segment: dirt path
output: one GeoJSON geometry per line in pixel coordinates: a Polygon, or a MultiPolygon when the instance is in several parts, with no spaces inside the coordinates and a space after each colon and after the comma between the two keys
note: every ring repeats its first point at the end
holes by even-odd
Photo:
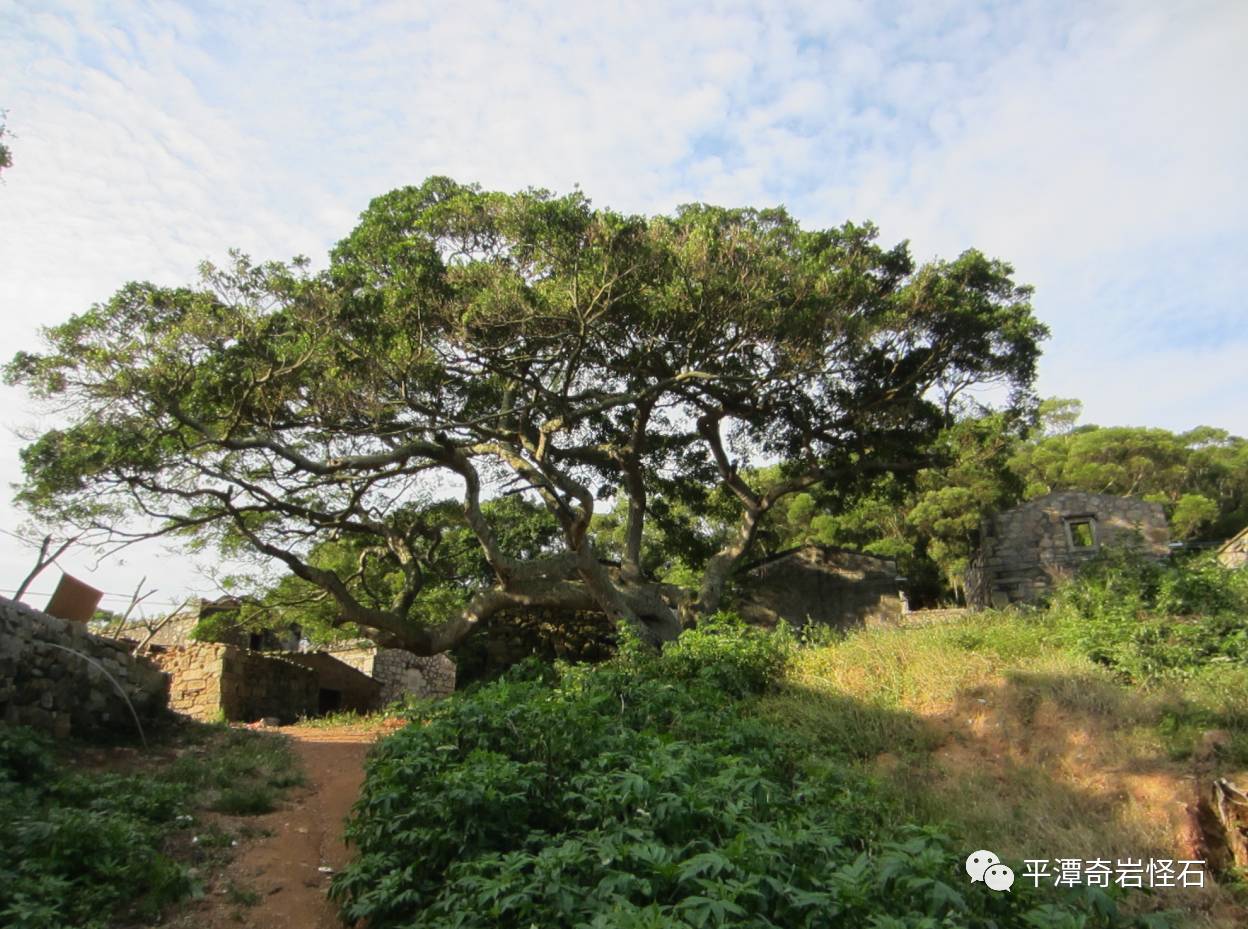
{"type": "Polygon", "coordinates": [[[331,877],[347,862],[349,854],[342,840],[343,822],[358,796],[363,778],[363,761],[377,733],[348,729],[303,729],[292,727],[281,730],[292,738],[309,785],[291,792],[280,811],[246,820],[249,824],[269,834],[244,843],[216,888],[193,912],[193,925],[207,929],[249,927],[263,929],[342,929],[336,907],[325,896],[331,877]]]}

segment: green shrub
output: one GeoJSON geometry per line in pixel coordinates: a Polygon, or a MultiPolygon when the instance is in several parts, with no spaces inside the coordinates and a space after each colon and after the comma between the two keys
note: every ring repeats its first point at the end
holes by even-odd
{"type": "Polygon", "coordinates": [[[660,657],[659,674],[671,679],[683,681],[700,680],[732,696],[738,697],[761,692],[780,676],[796,644],[796,640],[786,625],[777,632],[770,633],[748,624],[733,612],[719,612],[700,621],[696,628],[688,630],[674,643],[665,647],[660,657]]]}
{"type": "Polygon", "coordinates": [[[0,726],[0,790],[5,785],[35,784],[49,780],[55,775],[56,766],[49,737],[37,731],[26,727],[0,726]]]}
{"type": "Polygon", "coordinates": [[[187,805],[189,790],[146,778],[107,774],[93,777],[65,772],[56,762],[50,739],[29,729],[0,727],[0,924],[17,929],[62,929],[67,926],[96,929],[127,913],[149,917],[190,890],[190,880],[183,868],[160,852],[161,840],[187,805]]]}
{"type": "Polygon", "coordinates": [[[232,815],[258,815],[273,811],[276,807],[276,791],[262,785],[250,785],[237,787],[227,787],[221,790],[215,799],[210,803],[209,808],[214,811],[232,815]]]}
{"type": "Polygon", "coordinates": [[[1129,551],[1108,550],[1087,564],[1076,578],[1059,589],[1052,606],[1059,639],[1096,661],[1114,668],[1128,679],[1142,680],[1169,675],[1186,675],[1215,662],[1248,663],[1248,572],[1227,570],[1210,555],[1161,564],[1129,551]]]}
{"type": "MultiPolygon", "coordinates": [[[[189,752],[178,757],[164,774],[167,780],[203,791],[211,807],[223,794],[254,791],[274,797],[274,791],[303,784],[303,775],[284,737],[276,734],[235,730],[227,730],[220,735],[215,751],[189,752]]],[[[266,807],[262,804],[254,812],[268,812],[272,803],[266,807]]],[[[232,812],[248,812],[240,809],[232,812]]]]}
{"type": "MultiPolygon", "coordinates": [[[[166,906],[194,890],[188,870],[162,852],[170,833],[193,824],[193,811],[207,804],[231,813],[256,813],[272,810],[278,789],[300,779],[293,755],[284,740],[255,733],[230,731],[213,734],[211,744],[192,748],[154,774],[88,773],[74,770],[56,755],[51,738],[28,728],[0,726],[0,925],[8,929],[97,929],[155,919],[166,906]]],[[[201,848],[230,841],[227,835],[207,830],[201,848]]]]}
{"type": "Polygon", "coordinates": [[[333,882],[331,891],[348,921],[366,920],[370,927],[593,927],[935,926],[1126,925],[1108,897],[1053,899],[1026,887],[1001,895],[967,883],[960,858],[936,832],[911,830],[888,841],[882,831],[881,800],[868,780],[847,766],[810,761],[805,743],[753,715],[754,698],[782,668],[792,640],[743,628],[732,618],[720,616],[657,656],[626,640],[617,659],[594,667],[522,668],[498,681],[455,696],[377,746],[368,763],[366,783],[347,832],[360,854],[333,882]]]}

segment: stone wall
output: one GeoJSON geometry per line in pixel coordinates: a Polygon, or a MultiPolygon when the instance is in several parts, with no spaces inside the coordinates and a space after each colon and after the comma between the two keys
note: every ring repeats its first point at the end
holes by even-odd
{"type": "Polygon", "coordinates": [[[447,696],[455,690],[457,678],[456,663],[446,654],[424,657],[399,649],[383,649],[371,644],[354,643],[349,645],[333,646],[326,650],[332,657],[377,680],[380,684],[379,702],[383,706],[402,699],[408,694],[421,698],[447,696]]]}
{"type": "Polygon", "coordinates": [[[144,723],[154,721],[166,708],[168,678],[144,659],[132,657],[124,644],[87,633],[84,625],[53,617],[0,596],[0,719],[6,723],[35,726],[60,736],[97,734],[105,731],[134,732],[135,724],[125,701],[109,678],[111,674],[144,723]]]}
{"type": "Polygon", "coordinates": [[[305,653],[290,652],[282,654],[284,659],[315,671],[318,677],[319,697],[319,711],[323,713],[338,711],[370,712],[380,708],[382,704],[380,697],[382,686],[381,682],[333,656],[323,652],[311,652],[305,653]]]}
{"type": "Polygon", "coordinates": [[[181,647],[153,649],[149,655],[150,660],[170,676],[169,709],[202,721],[214,721],[221,711],[221,668],[225,646],[207,643],[192,643],[181,647]]]}
{"type": "Polygon", "coordinates": [[[1234,569],[1248,567],[1248,528],[1245,528],[1220,548],[1217,555],[1218,561],[1225,567],[1234,569]]]}
{"type": "Polygon", "coordinates": [[[1135,547],[1158,559],[1168,556],[1169,531],[1162,505],[1133,498],[1070,491],[1048,494],[986,519],[981,527],[980,549],[967,572],[966,583],[968,601],[982,608],[1032,600],[1049,592],[1058,581],[1069,576],[1083,563],[1107,545],[1135,547]]]}
{"type": "Polygon", "coordinates": [[[615,629],[603,613],[589,610],[563,610],[545,607],[505,608],[488,618],[472,635],[453,649],[459,687],[477,681],[494,679],[518,662],[532,656],[547,663],[559,659],[572,662],[594,662],[604,660],[615,652],[615,629]]]}
{"type": "Polygon", "coordinates": [[[783,620],[797,627],[813,622],[838,628],[896,623],[903,613],[899,578],[892,560],[825,546],[809,545],[772,558],[750,569],[738,584],[741,592],[736,607],[746,620],[770,627],[783,620]]]}
{"type": "Polygon", "coordinates": [[[301,717],[317,715],[319,707],[320,687],[316,671],[276,656],[257,653],[231,645],[212,643],[196,643],[187,646],[152,652],[152,660],[171,675],[170,708],[199,720],[213,720],[222,715],[229,721],[253,721],[266,717],[275,717],[286,724],[301,717]]]}

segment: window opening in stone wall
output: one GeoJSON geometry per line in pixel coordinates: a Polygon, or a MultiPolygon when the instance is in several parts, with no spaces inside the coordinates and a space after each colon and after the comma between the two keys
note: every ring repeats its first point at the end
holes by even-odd
{"type": "Polygon", "coordinates": [[[1067,535],[1072,550],[1088,550],[1096,548],[1097,543],[1095,523],[1095,518],[1091,516],[1081,516],[1066,518],[1067,535]]]}

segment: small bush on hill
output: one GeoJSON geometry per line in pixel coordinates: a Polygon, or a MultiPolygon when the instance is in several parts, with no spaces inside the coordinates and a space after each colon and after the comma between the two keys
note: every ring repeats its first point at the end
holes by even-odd
{"type": "Polygon", "coordinates": [[[499,681],[457,695],[379,745],[369,760],[366,784],[347,833],[360,854],[331,886],[349,921],[366,920],[371,929],[394,927],[723,927],[1128,926],[1109,897],[1097,891],[1056,901],[1026,887],[999,894],[968,882],[946,838],[928,829],[884,835],[880,796],[866,777],[828,760],[811,761],[809,743],[752,714],[756,699],[782,669],[792,643],[720,615],[657,656],[627,641],[616,660],[595,667],[522,668],[499,681]]]}
{"type": "Polygon", "coordinates": [[[701,682],[734,698],[761,692],[778,679],[796,646],[796,640],[788,626],[781,626],[777,632],[769,634],[747,624],[733,613],[720,612],[701,620],[696,627],[688,630],[658,656],[645,649],[633,638],[625,644],[630,666],[636,671],[686,683],[701,682]]]}
{"type": "Polygon", "coordinates": [[[1097,661],[1113,668],[1129,679],[1140,680],[1171,674],[1188,674],[1213,662],[1248,663],[1248,572],[1227,570],[1210,555],[1160,564],[1129,551],[1110,549],[1087,564],[1077,577],[1059,590],[1052,605],[1060,639],[1097,661]]]}

